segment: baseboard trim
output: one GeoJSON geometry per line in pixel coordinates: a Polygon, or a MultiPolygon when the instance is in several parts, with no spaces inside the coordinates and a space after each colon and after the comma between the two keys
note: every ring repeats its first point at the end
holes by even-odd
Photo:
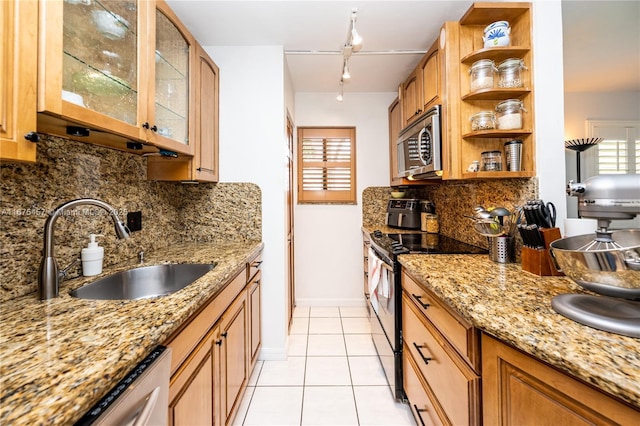
{"type": "Polygon", "coordinates": [[[330,299],[308,298],[296,298],[296,306],[307,307],[307,306],[328,307],[366,307],[366,302],[364,296],[359,298],[347,299],[330,299]]]}

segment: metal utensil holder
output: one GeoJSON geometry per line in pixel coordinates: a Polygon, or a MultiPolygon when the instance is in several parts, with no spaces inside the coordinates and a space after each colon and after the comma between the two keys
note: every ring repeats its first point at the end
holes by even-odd
{"type": "Polygon", "coordinates": [[[499,236],[495,237],[487,237],[488,241],[489,257],[492,261],[500,263],[511,263],[515,262],[515,239],[510,236],[499,236]]]}

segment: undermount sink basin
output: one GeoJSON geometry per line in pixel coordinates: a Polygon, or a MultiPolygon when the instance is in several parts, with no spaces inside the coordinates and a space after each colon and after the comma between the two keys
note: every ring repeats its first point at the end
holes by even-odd
{"type": "Polygon", "coordinates": [[[132,300],[150,298],[168,295],[186,287],[213,269],[216,264],[163,264],[150,266],[140,267],[112,274],[70,292],[71,296],[83,299],[106,300],[132,300]]]}

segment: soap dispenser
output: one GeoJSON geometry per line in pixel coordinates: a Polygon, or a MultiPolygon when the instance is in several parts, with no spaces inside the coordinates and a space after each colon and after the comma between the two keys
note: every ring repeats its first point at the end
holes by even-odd
{"type": "Polygon", "coordinates": [[[89,234],[90,240],[87,247],[81,250],[81,255],[83,276],[93,276],[102,273],[102,268],[104,253],[104,248],[98,245],[95,238],[103,235],[89,234]]]}

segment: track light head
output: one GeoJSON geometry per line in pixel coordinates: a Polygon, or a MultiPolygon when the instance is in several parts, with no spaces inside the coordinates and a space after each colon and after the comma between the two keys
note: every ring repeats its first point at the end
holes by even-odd
{"type": "Polygon", "coordinates": [[[348,66],[348,62],[345,58],[343,69],[342,79],[345,80],[351,79],[349,78],[351,77],[350,75],[348,66]]]}

